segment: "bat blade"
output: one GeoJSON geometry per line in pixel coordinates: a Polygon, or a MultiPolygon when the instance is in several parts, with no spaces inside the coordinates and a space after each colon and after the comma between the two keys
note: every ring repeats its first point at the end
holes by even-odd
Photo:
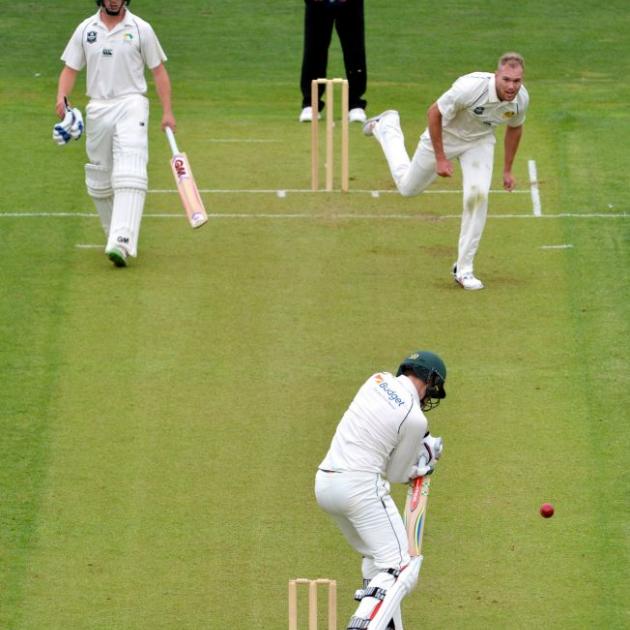
{"type": "Polygon", "coordinates": [[[197,228],[202,226],[209,220],[202,200],[199,193],[189,162],[185,153],[175,153],[171,160],[171,167],[182,203],[187,215],[190,224],[192,228],[197,228]]]}
{"type": "Polygon", "coordinates": [[[409,553],[411,557],[422,556],[422,542],[426,517],[428,498],[430,487],[430,478],[426,475],[425,477],[417,478],[411,483],[408,489],[404,513],[404,520],[408,539],[409,553]]]}

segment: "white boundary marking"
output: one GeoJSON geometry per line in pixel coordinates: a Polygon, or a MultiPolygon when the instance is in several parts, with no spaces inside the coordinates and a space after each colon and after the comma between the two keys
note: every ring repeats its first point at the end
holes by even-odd
{"type": "Polygon", "coordinates": [[[537,169],[535,160],[528,160],[528,166],[533,212],[534,216],[542,216],[542,209],[538,182],[537,169]]]}

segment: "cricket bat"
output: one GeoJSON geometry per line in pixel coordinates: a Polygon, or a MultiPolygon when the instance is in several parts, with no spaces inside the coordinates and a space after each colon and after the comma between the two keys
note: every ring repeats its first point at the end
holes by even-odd
{"type": "Polygon", "coordinates": [[[190,224],[193,229],[200,227],[208,221],[208,217],[191,170],[188,159],[185,153],[180,152],[177,146],[173,132],[170,127],[166,127],[165,131],[172,152],[171,167],[182,203],[190,224]]]}
{"type": "Polygon", "coordinates": [[[429,476],[415,478],[410,484],[408,489],[404,513],[404,520],[406,528],[408,540],[409,553],[411,557],[418,557],[422,558],[422,542],[424,529],[426,518],[427,506],[431,480],[429,476]]]}

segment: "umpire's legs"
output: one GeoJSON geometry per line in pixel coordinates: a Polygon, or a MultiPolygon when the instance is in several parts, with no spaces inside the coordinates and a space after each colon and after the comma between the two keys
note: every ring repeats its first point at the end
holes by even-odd
{"type": "Polygon", "coordinates": [[[337,4],[335,9],[336,13],[335,27],[338,34],[343,53],[344,61],[349,87],[349,109],[360,108],[365,109],[367,102],[363,97],[367,87],[367,68],[365,47],[364,14],[363,0],[356,0],[351,2],[337,4]]]}
{"type": "Polygon", "coordinates": [[[308,1],[305,5],[303,54],[300,83],[302,94],[302,107],[312,106],[314,113],[321,110],[324,104],[321,99],[325,86],[319,85],[319,104],[311,104],[311,83],[312,79],[326,78],[329,45],[331,41],[334,21],[334,12],[323,2],[313,3],[308,1]]]}

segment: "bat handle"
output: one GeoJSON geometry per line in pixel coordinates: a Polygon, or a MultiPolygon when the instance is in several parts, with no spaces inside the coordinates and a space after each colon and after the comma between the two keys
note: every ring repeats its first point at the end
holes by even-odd
{"type": "Polygon", "coordinates": [[[165,126],[165,132],[172,152],[174,156],[179,153],[174,134],[170,126],[165,126]]]}

